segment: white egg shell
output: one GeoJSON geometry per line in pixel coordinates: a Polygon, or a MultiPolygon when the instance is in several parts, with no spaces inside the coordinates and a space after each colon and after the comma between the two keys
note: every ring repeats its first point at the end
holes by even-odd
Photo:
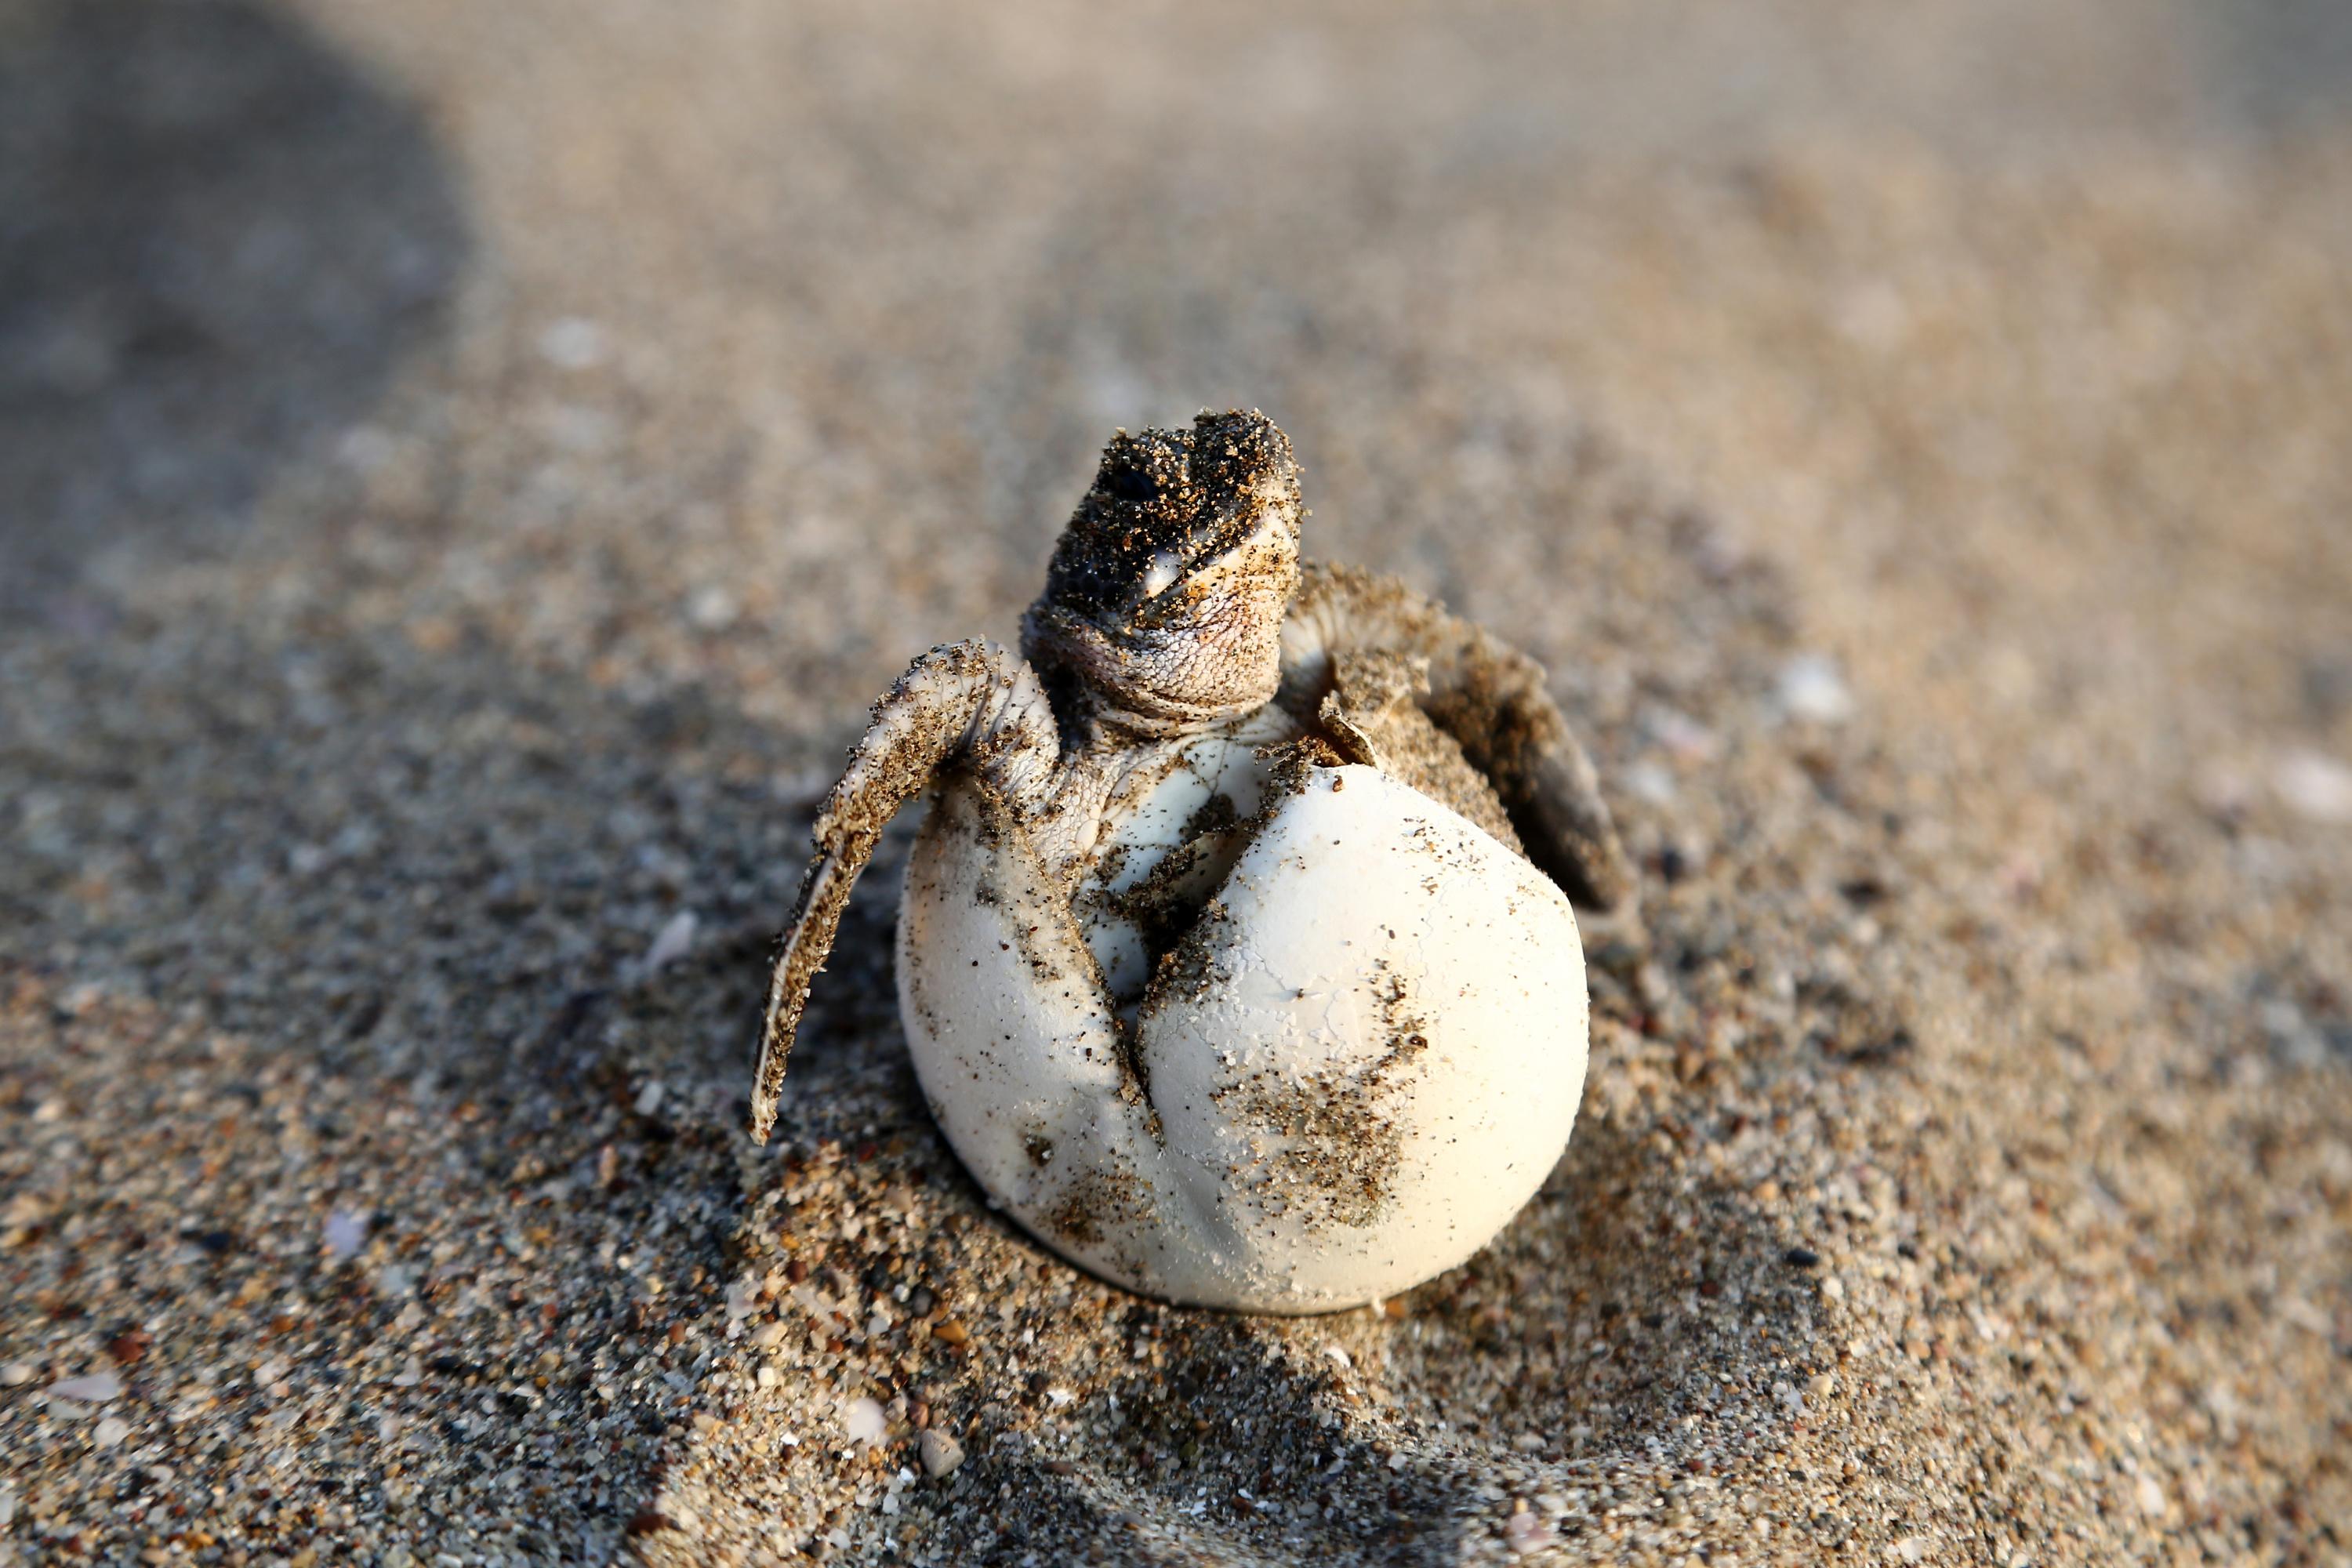
{"type": "Polygon", "coordinates": [[[1137,1290],[1182,1302],[1271,1313],[1335,1310],[1408,1289],[1465,1259],[1494,1237],[1538,1187],[1570,1140],[1587,1061],[1587,1003],[1580,938],[1567,899],[1530,864],[1459,815],[1367,766],[1318,768],[1266,819],[1124,1040],[1065,896],[1056,899],[1019,831],[966,783],[942,789],[910,858],[899,924],[899,992],[914,1063],[936,1118],[974,1177],[1024,1227],[1071,1260],[1137,1290]]]}

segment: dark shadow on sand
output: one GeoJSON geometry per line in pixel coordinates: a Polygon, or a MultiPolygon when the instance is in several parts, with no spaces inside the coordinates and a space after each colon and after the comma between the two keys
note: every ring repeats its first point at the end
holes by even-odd
{"type": "Polygon", "coordinates": [[[2340,125],[2352,110],[2352,8],[2336,0],[2228,0],[2224,3],[2193,5],[2195,25],[2206,42],[2208,89],[2231,121],[2260,132],[2286,133],[2340,125]]]}
{"type": "Polygon", "coordinates": [[[74,617],[87,566],[113,549],[136,548],[129,572],[214,545],[236,529],[271,474],[305,447],[341,430],[369,409],[404,353],[433,331],[469,247],[457,181],[417,112],[281,11],[243,0],[32,0],[0,11],[0,606],[74,617]]]}

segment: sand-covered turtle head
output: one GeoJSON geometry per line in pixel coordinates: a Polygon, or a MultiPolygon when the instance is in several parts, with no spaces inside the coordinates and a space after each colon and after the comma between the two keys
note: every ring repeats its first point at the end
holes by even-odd
{"type": "Polygon", "coordinates": [[[1251,710],[1271,700],[1280,681],[1280,626],[1298,585],[1300,507],[1297,470],[1286,436],[1261,413],[1200,414],[1191,429],[1121,432],[1107,447],[1096,479],[1066,528],[1051,562],[1045,591],[1024,620],[1024,651],[1043,671],[1073,686],[1098,715],[1149,730],[1186,729],[1251,710]]]}

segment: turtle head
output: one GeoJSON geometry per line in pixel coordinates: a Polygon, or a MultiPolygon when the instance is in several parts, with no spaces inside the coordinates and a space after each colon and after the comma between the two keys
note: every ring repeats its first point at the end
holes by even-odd
{"type": "Polygon", "coordinates": [[[1042,669],[1072,677],[1106,710],[1158,731],[1200,727],[1254,710],[1271,699],[1279,684],[1280,626],[1299,583],[1299,475],[1286,435],[1261,413],[1201,413],[1189,430],[1121,431],[1106,447],[1097,477],[1057,542],[1044,594],[1024,619],[1024,652],[1042,669]]]}

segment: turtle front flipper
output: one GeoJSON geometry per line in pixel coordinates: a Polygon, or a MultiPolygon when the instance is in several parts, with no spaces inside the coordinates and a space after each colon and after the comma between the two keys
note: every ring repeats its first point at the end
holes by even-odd
{"type": "Polygon", "coordinates": [[[1527,851],[1492,782],[1469,761],[1460,742],[1435,723],[1422,706],[1431,690],[1427,658],[1390,649],[1349,649],[1333,658],[1333,689],[1324,697],[1317,715],[1321,727],[1344,756],[1370,765],[1448,806],[1523,857],[1527,851]]]}
{"type": "Polygon", "coordinates": [[[929,789],[941,771],[967,771],[1014,811],[1046,793],[1059,755],[1059,740],[1048,700],[1030,667],[992,644],[977,639],[938,647],[921,655],[874,709],[872,724],[851,752],[848,765],[825,799],[812,831],[814,853],[772,970],[754,1085],[751,1131],[762,1142],[772,1126],[789,1053],[814,978],[831,950],[848,899],[893,816],[909,798],[929,789]]]}
{"type": "Polygon", "coordinates": [[[1430,722],[1458,745],[1465,761],[1488,782],[1527,856],[1579,904],[1593,910],[1631,912],[1637,887],[1591,763],[1547,689],[1544,670],[1534,659],[1395,581],[1349,568],[1308,563],[1302,567],[1302,585],[1283,628],[1283,684],[1278,700],[1304,720],[1318,719],[1327,699],[1337,696],[1344,709],[1362,705],[1348,689],[1349,681],[1394,684],[1395,676],[1361,662],[1368,654],[1420,661],[1426,685],[1414,700],[1430,722]]]}

